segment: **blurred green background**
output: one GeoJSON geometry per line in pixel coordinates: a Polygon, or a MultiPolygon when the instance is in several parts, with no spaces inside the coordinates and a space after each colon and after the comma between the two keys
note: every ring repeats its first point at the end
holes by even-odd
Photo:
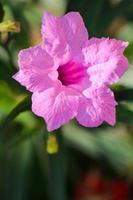
{"type": "Polygon", "coordinates": [[[12,20],[20,22],[21,30],[19,33],[0,33],[0,129],[0,200],[96,200],[133,200],[132,190],[133,186],[133,1],[131,0],[0,0],[0,21],[12,20]],[[83,17],[89,33],[90,37],[94,36],[98,37],[109,36],[129,41],[129,45],[125,53],[128,58],[130,63],[129,70],[117,85],[112,86],[119,104],[117,107],[117,122],[115,127],[111,127],[106,124],[94,129],[84,128],[73,121],[63,127],[57,134],[57,139],[59,143],[59,152],[54,155],[49,155],[46,151],[46,146],[48,134],[43,120],[32,114],[30,110],[30,94],[14,80],[10,77],[17,71],[17,55],[19,50],[37,44],[41,41],[40,29],[42,13],[47,10],[56,15],[62,15],[67,12],[72,11],[79,11],[83,17]]]}

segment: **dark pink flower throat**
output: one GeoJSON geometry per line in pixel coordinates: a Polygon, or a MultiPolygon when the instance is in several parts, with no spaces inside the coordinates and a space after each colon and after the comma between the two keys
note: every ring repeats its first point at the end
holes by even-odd
{"type": "Polygon", "coordinates": [[[69,62],[63,65],[60,65],[58,69],[57,68],[58,74],[58,79],[61,81],[62,85],[69,86],[67,85],[75,84],[79,83],[85,76],[85,74],[86,68],[82,65],[80,63],[76,63],[72,61],[69,62]]]}

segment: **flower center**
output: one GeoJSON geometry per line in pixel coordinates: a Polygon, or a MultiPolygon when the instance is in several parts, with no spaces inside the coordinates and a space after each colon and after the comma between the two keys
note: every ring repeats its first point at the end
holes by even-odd
{"type": "Polygon", "coordinates": [[[67,85],[75,84],[79,83],[85,76],[86,68],[82,65],[80,63],[76,63],[73,61],[71,61],[63,65],[60,65],[58,69],[57,68],[58,74],[58,79],[61,81],[62,85],[69,86],[67,85]]]}

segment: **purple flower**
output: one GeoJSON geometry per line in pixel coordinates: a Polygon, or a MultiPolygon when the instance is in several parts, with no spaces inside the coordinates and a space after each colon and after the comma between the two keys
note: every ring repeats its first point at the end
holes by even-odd
{"type": "Polygon", "coordinates": [[[105,38],[92,38],[88,39],[88,34],[81,16],[78,12],[71,12],[61,17],[54,16],[46,11],[42,20],[42,43],[34,47],[26,49],[20,51],[18,61],[20,69],[18,73],[14,75],[14,79],[18,81],[30,91],[33,92],[32,99],[32,111],[37,115],[43,117],[47,124],[48,131],[53,131],[69,121],[71,119],[76,118],[81,125],[88,127],[96,127],[103,123],[104,121],[111,125],[115,125],[115,107],[117,104],[114,98],[113,92],[107,86],[111,84],[116,83],[119,79],[127,70],[128,66],[128,62],[126,58],[123,54],[124,49],[127,47],[128,43],[120,40],[105,38]]]}

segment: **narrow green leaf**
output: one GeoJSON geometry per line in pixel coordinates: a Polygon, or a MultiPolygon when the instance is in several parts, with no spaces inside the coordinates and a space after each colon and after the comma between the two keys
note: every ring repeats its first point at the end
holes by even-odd
{"type": "Polygon", "coordinates": [[[49,191],[50,199],[53,200],[66,200],[66,194],[65,187],[66,189],[65,182],[65,165],[64,160],[65,162],[64,155],[64,149],[63,138],[61,129],[57,129],[59,130],[56,130],[56,135],[59,147],[59,151],[57,153],[53,154],[48,154],[48,158],[49,172],[49,191]],[[53,192],[50,192],[51,191],[53,192]]]}
{"type": "Polygon", "coordinates": [[[30,170],[32,169],[31,165],[32,161],[32,158],[33,148],[31,140],[26,140],[25,142],[10,151],[4,152],[4,156],[3,161],[1,164],[3,168],[3,171],[4,175],[1,174],[1,176],[3,176],[4,181],[3,190],[4,188],[3,194],[5,198],[2,198],[8,200],[8,199],[13,200],[20,200],[27,199],[28,190],[29,188],[30,170]]]}

